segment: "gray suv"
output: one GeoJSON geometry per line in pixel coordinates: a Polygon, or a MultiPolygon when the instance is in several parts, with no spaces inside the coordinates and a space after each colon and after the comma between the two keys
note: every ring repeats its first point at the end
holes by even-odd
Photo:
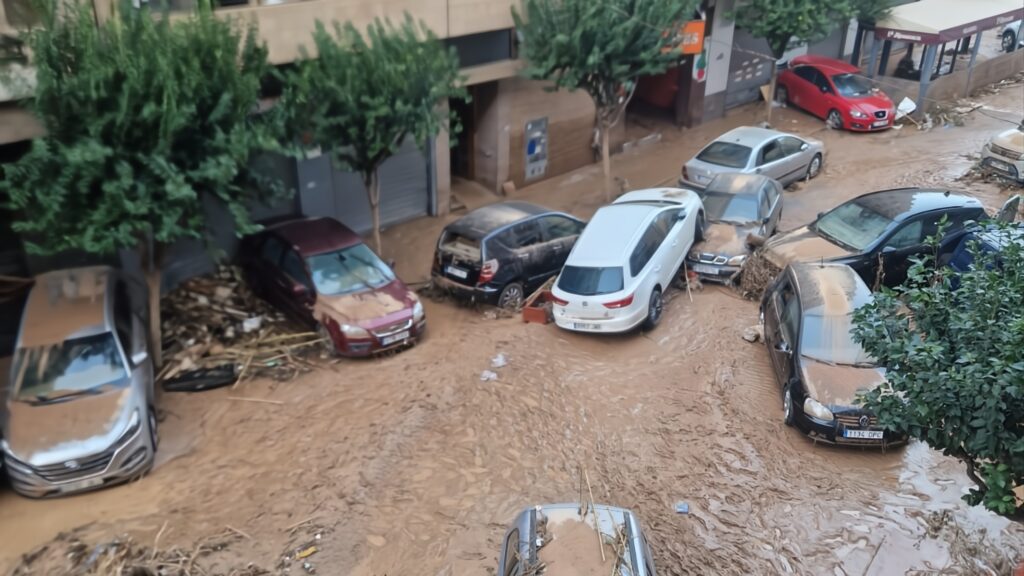
{"type": "Polygon", "coordinates": [[[542,565],[556,566],[571,563],[578,574],[609,574],[613,576],[655,576],[656,572],[649,546],[634,513],[625,509],[598,504],[581,516],[580,503],[535,506],[521,512],[505,535],[497,576],[523,576],[535,574],[542,565]],[[600,550],[594,526],[600,527],[604,550],[600,550]]]}
{"type": "Polygon", "coordinates": [[[138,285],[117,271],[107,267],[90,267],[46,273],[37,277],[27,299],[12,363],[9,392],[3,407],[3,449],[5,466],[13,488],[22,495],[33,497],[57,496],[85,491],[136,478],[152,468],[157,442],[157,426],[154,408],[154,373],[147,346],[146,311],[140,304],[138,285]]]}

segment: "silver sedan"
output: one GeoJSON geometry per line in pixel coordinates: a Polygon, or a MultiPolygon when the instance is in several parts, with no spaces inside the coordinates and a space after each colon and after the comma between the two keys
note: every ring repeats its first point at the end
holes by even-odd
{"type": "Polygon", "coordinates": [[[773,178],[785,186],[802,179],[815,177],[820,173],[824,163],[825,151],[823,142],[769,129],[754,127],[738,127],[724,134],[706,146],[682,167],[681,186],[701,189],[707,186],[714,176],[721,173],[738,173],[759,174],[773,178]]]}

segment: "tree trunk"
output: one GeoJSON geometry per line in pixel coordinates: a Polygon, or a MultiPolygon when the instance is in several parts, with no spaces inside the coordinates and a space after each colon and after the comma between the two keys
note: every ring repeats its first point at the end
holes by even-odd
{"type": "Polygon", "coordinates": [[[601,131],[601,143],[602,165],[605,184],[605,192],[606,202],[611,203],[613,194],[612,189],[612,184],[610,160],[610,128],[606,123],[602,122],[601,131]]]}
{"type": "Polygon", "coordinates": [[[164,252],[163,246],[150,239],[145,239],[142,246],[142,264],[148,290],[149,326],[149,340],[151,356],[154,366],[158,370],[163,367],[162,340],[161,309],[160,303],[162,271],[164,252]]]}
{"type": "Polygon", "coordinates": [[[775,101],[775,97],[777,78],[777,67],[776,62],[772,61],[771,64],[771,75],[768,98],[766,98],[766,124],[771,128],[772,117],[775,101]]]}
{"type": "Polygon", "coordinates": [[[383,257],[380,230],[380,217],[379,206],[380,200],[379,179],[376,167],[370,172],[364,175],[364,184],[366,188],[372,217],[373,236],[374,248],[378,255],[383,257]]]}

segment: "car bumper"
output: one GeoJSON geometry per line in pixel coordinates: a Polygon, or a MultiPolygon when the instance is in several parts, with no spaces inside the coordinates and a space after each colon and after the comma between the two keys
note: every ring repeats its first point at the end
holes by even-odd
{"type": "Polygon", "coordinates": [[[907,437],[879,428],[872,418],[869,426],[861,426],[854,421],[862,415],[861,413],[839,415],[830,422],[821,421],[806,414],[798,406],[794,415],[794,425],[812,440],[832,445],[865,447],[872,448],[885,448],[898,446],[907,442],[907,437]],[[855,436],[862,431],[876,432],[882,431],[882,438],[861,438],[855,436]]]}
{"type": "Polygon", "coordinates": [[[981,162],[982,169],[989,172],[1011,179],[1019,183],[1024,183],[1024,160],[1015,161],[1001,156],[997,156],[986,150],[981,162]]]}
{"type": "Polygon", "coordinates": [[[860,132],[874,132],[887,130],[893,127],[893,119],[891,115],[889,118],[884,121],[884,125],[876,125],[876,123],[880,124],[883,120],[877,120],[872,118],[866,119],[857,119],[851,118],[846,122],[848,130],[860,132]]]}
{"type": "Polygon", "coordinates": [[[742,266],[732,266],[724,264],[716,264],[707,262],[703,262],[687,259],[686,264],[688,269],[693,271],[703,280],[725,283],[731,282],[741,270],[742,266]]]}
{"type": "Polygon", "coordinates": [[[339,355],[346,357],[365,357],[374,356],[385,352],[401,350],[414,346],[424,335],[426,328],[426,317],[417,322],[410,321],[405,325],[385,331],[373,332],[370,338],[356,339],[348,339],[337,335],[333,335],[336,350],[339,355]]]}
{"type": "Polygon", "coordinates": [[[131,438],[118,447],[109,449],[101,453],[74,459],[84,467],[90,467],[89,462],[101,461],[106,463],[100,468],[78,475],[64,463],[39,467],[34,467],[5,454],[4,463],[12,488],[21,495],[33,498],[55,497],[86,492],[122,483],[139,477],[152,467],[155,455],[149,440],[148,428],[144,424],[131,438]]]}
{"type": "Polygon", "coordinates": [[[703,183],[703,184],[691,181],[680,177],[678,180],[678,186],[681,188],[694,190],[698,191],[702,191],[707,187],[707,183],[703,183]]]}
{"type": "Polygon", "coordinates": [[[441,275],[435,273],[431,275],[433,285],[455,298],[461,300],[474,303],[479,303],[491,305],[496,305],[500,293],[500,289],[491,285],[477,286],[470,286],[459,283],[441,275]]]}
{"type": "Polygon", "coordinates": [[[553,314],[556,325],[561,328],[572,331],[590,333],[621,333],[630,331],[640,325],[647,317],[647,307],[635,305],[631,308],[616,310],[613,315],[601,318],[583,318],[568,314],[564,308],[557,305],[553,307],[553,314]]]}

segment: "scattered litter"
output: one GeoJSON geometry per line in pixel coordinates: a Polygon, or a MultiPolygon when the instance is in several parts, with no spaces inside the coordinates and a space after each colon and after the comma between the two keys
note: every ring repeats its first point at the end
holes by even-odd
{"type": "Polygon", "coordinates": [[[763,339],[763,329],[761,325],[756,325],[747,328],[743,330],[742,338],[746,341],[751,343],[755,343],[763,339]]]}
{"type": "Polygon", "coordinates": [[[499,353],[492,359],[491,364],[491,368],[498,369],[503,367],[507,365],[507,359],[503,353],[499,353]]]}
{"type": "Polygon", "coordinates": [[[258,330],[261,326],[262,322],[262,317],[256,316],[247,319],[243,321],[242,326],[242,331],[247,334],[258,330]]]}
{"type": "Polygon", "coordinates": [[[498,376],[496,373],[490,370],[485,370],[481,373],[480,380],[485,382],[489,381],[493,381],[497,380],[498,376]]]}
{"type": "Polygon", "coordinates": [[[311,546],[307,548],[296,553],[296,559],[304,559],[311,556],[317,552],[318,550],[316,546],[311,546]]]}
{"type": "Polygon", "coordinates": [[[162,384],[164,391],[175,392],[199,392],[224,386],[234,383],[239,375],[235,364],[225,364],[214,368],[190,370],[180,373],[174,377],[165,379],[162,384]]]}
{"type": "Polygon", "coordinates": [[[741,270],[739,289],[744,298],[752,300],[759,300],[767,288],[771,284],[781,271],[779,267],[770,262],[764,255],[763,250],[758,250],[745,260],[741,270]]]}
{"type": "Polygon", "coordinates": [[[684,502],[678,502],[675,506],[675,512],[678,514],[689,514],[689,507],[688,503],[684,502]]]}

